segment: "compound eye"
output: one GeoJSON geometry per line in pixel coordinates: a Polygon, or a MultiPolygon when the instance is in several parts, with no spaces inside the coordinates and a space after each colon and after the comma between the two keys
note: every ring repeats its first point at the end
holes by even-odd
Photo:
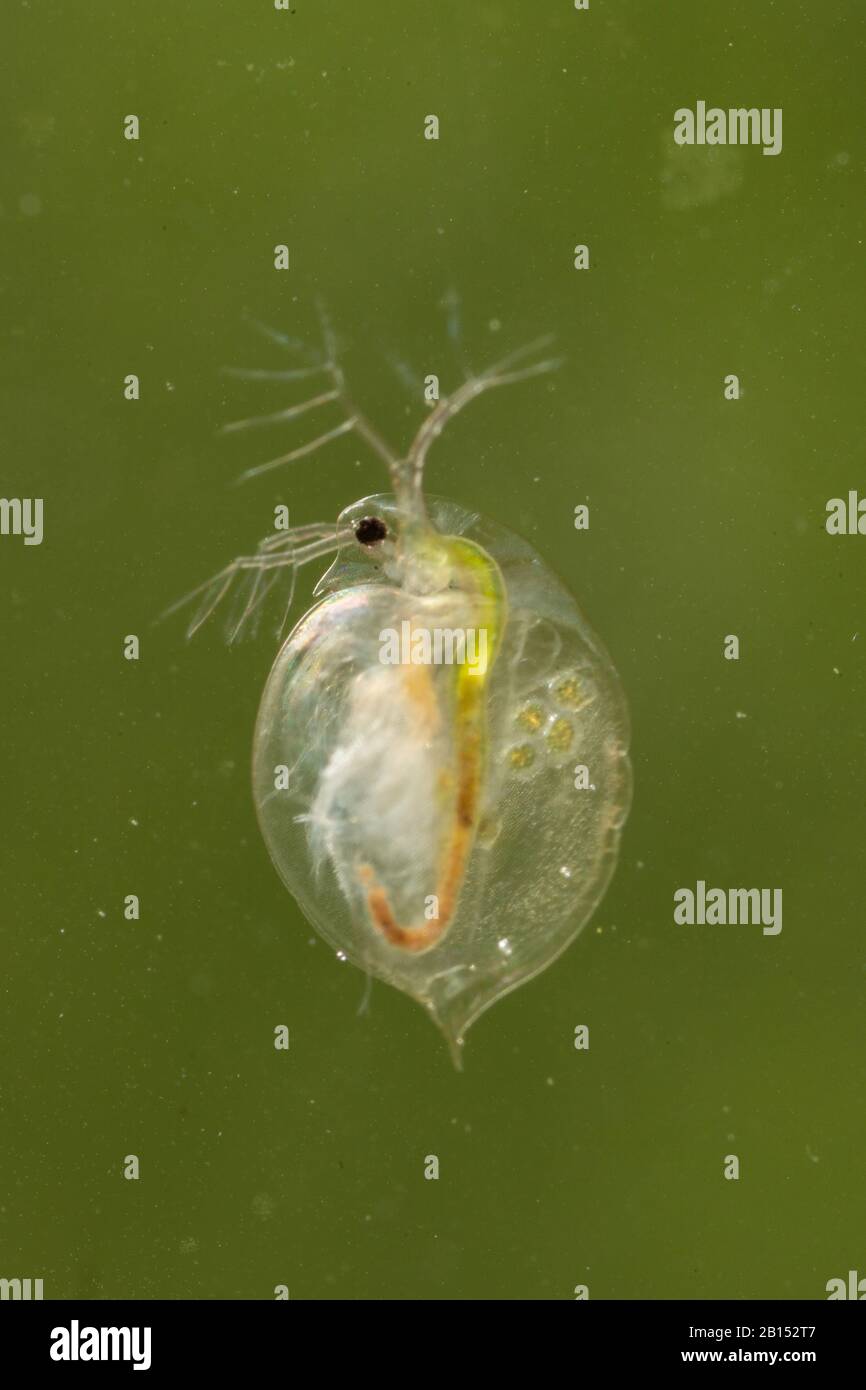
{"type": "Polygon", "coordinates": [[[355,524],[355,532],[356,538],[361,545],[372,546],[384,540],[388,533],[386,524],[379,517],[364,517],[355,524]]]}

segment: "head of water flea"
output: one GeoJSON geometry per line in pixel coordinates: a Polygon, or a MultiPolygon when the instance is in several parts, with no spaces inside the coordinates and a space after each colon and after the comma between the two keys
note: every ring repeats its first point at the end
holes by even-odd
{"type": "MultiPolygon", "coordinates": [[[[474,549],[464,543],[457,547],[449,536],[444,535],[426,509],[423,517],[404,510],[393,494],[359,500],[343,511],[337,523],[337,533],[346,536],[350,558],[414,594],[431,595],[450,589],[460,589],[472,584],[472,566],[467,563],[474,549]]],[[[319,588],[331,587],[326,574],[319,588]]]]}
{"type": "MultiPolygon", "coordinates": [[[[172,606],[169,612],[189,602],[198,602],[187,632],[191,636],[231,594],[236,604],[226,632],[230,641],[255,626],[267,594],[288,577],[289,597],[281,632],[285,627],[298,569],[339,551],[344,558],[350,549],[369,566],[409,592],[424,595],[439,593],[450,587],[476,590],[484,584],[484,557],[478,546],[442,532],[429,512],[423,483],[428,452],[448,423],[474,399],[490,390],[554,371],[561,362],[544,354],[553,339],[545,336],[517,350],[477,374],[468,376],[449,394],[420,406],[420,423],[407,449],[395,449],[367,418],[350,395],[330,324],[322,315],[322,350],[303,365],[277,370],[227,368],[232,376],[259,382],[311,382],[305,399],[277,411],[238,420],[223,427],[225,433],[288,425],[301,416],[330,412],[340,417],[303,444],[246,470],[238,481],[244,482],[290,466],[324,451],[342,435],[353,433],[386,468],[392,493],[346,507],[336,522],[314,522],[288,527],[261,540],[254,553],[239,556],[217,574],[172,606]]],[[[282,334],[263,328],[267,337],[294,352],[302,346],[282,334]]]]}

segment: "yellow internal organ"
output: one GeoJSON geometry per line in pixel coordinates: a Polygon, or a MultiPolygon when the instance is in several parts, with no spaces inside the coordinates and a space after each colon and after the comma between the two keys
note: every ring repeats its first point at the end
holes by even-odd
{"type": "MultiPolygon", "coordinates": [[[[496,563],[472,542],[453,539],[447,542],[449,556],[466,589],[478,595],[480,612],[486,617],[487,657],[486,667],[465,661],[455,666],[453,715],[455,760],[454,791],[450,825],[445,837],[436,888],[437,916],[419,925],[404,926],[396,920],[386,888],[377,881],[372,865],[361,864],[357,873],[364,889],[371,922],[390,944],[408,952],[426,952],[442,938],[453,919],[477,828],[478,811],[487,750],[486,683],[498,649],[506,613],[504,588],[496,563]]],[[[419,677],[408,688],[411,698],[429,715],[431,702],[435,702],[431,668],[418,666],[419,677]]]]}

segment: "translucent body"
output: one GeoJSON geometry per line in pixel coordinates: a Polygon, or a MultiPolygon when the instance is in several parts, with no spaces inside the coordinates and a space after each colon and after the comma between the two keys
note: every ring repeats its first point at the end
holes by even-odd
{"type": "MultiPolygon", "coordinates": [[[[316,590],[324,597],[299,621],[276,657],[264,691],[255,730],[253,766],[254,797],[263,834],[277,871],[315,928],[339,953],[424,1004],[449,1039],[456,1058],[467,1027],[493,1002],[550,964],[588,921],[612,874],[631,795],[627,710],[615,669],[568,592],[529,545],[504,528],[445,500],[427,498],[427,511],[436,533],[473,541],[503,583],[504,601],[494,613],[486,596],[424,578],[417,584],[350,540],[316,590]],[[384,662],[383,633],[417,630],[495,629],[495,657],[477,689],[477,709],[469,725],[460,713],[454,665],[384,662]],[[444,919],[438,938],[430,930],[438,912],[444,919]]],[[[376,515],[398,527],[399,514],[392,497],[374,497],[346,510],[338,524],[349,527],[362,516],[376,515]]]]}

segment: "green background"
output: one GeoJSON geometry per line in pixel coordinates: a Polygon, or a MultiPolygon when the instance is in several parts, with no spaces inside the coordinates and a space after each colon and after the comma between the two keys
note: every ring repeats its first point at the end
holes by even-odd
{"type": "MultiPolygon", "coordinates": [[[[569,1299],[585,1283],[592,1298],[824,1298],[826,1280],[866,1266],[864,1162],[864,538],[826,535],[825,502],[866,484],[863,468],[863,7],[857,3],[601,3],[438,0],[295,0],[290,14],[263,0],[8,2],[2,13],[2,495],[45,498],[44,544],[2,536],[3,794],[0,1277],[43,1277],[46,1298],[269,1298],[282,1282],[296,1299],[569,1299]],[[583,936],[547,973],[498,1005],[470,1032],[462,1076],[419,1007],[380,984],[359,1016],[365,979],[316,940],[272,870],[255,822],[247,772],[256,705],[276,649],[267,635],[228,650],[216,625],[187,645],[182,617],[155,623],[164,607],[268,532],[278,501],[300,522],[326,518],[385,483],[380,464],[350,437],[288,471],[233,488],[239,472],[311,436],[305,425],[220,439],[218,425],[298,399],[298,388],[229,381],[220,367],[287,365],[243,315],[310,338],[318,293],[339,327],[351,386],[386,434],[408,440],[419,415],[388,361],[458,381],[439,302],[453,286],[461,294],[466,351],[475,366],[549,330],[568,360],[559,375],[489,395],[452,426],[432,456],[427,485],[525,534],[568,583],[614,657],[632,708],[636,795],[613,885],[583,936]],[[675,149],[672,112],[697,103],[784,108],[784,151],[675,149]],[[784,888],[784,928],[674,926],[673,891],[701,879],[714,886],[784,888]],[[141,921],[123,920],[125,894],[141,895],[141,921]],[[291,271],[273,270],[277,242],[291,246],[291,271]],[[575,243],[590,245],[591,269],[572,269],[575,243]],[[141,660],[123,659],[125,634],[141,636],[141,660]],[[141,400],[122,398],[128,372],[141,375],[141,400]],[[740,661],[722,659],[725,634],[740,636],[740,661]],[[722,399],[728,372],[740,375],[742,399],[722,399]],[[590,504],[590,530],[574,531],[574,506],[590,504]],[[421,137],[427,113],[441,118],[439,142],[421,137]],[[122,138],[127,113],[142,121],[138,143],[122,138]],[[135,1153],[142,1178],[124,1181],[123,1156],[135,1153]],[[424,1181],[426,1154],[440,1157],[440,1181],[424,1181]],[[292,1031],[288,1054],[272,1047],[279,1023],[292,1031]],[[589,1052],[572,1047],[578,1023],[590,1026],[589,1052]],[[722,1177],[728,1153],[741,1159],[739,1182],[722,1177]]],[[[295,613],[301,614],[316,576],[305,570],[295,613]]]]}

